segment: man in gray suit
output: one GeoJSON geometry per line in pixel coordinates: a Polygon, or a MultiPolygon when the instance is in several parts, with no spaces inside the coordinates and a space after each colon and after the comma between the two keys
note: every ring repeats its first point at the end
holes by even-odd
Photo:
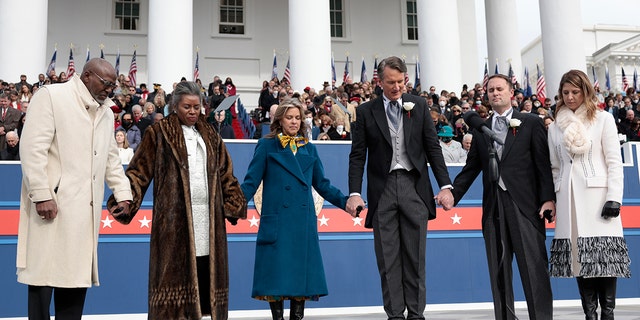
{"type": "Polygon", "coordinates": [[[365,203],[360,195],[365,164],[368,155],[367,171],[369,208],[364,227],[373,228],[375,249],[381,280],[384,308],[389,319],[405,319],[404,310],[408,311],[406,319],[422,319],[426,303],[425,266],[427,220],[435,218],[436,208],[427,168],[428,161],[441,190],[438,196],[440,204],[446,207],[453,206],[453,197],[450,191],[451,183],[433,123],[424,98],[405,94],[404,76],[407,70],[405,63],[399,57],[390,57],[381,61],[378,67],[383,92],[381,96],[358,107],[349,164],[349,187],[350,195],[346,208],[355,217],[357,207],[364,207],[365,203]]]}

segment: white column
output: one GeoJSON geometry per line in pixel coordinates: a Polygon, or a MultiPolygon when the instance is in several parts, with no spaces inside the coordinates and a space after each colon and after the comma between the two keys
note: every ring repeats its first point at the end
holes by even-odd
{"type": "Polygon", "coordinates": [[[417,1],[417,10],[419,31],[419,54],[421,66],[420,74],[422,90],[428,90],[429,86],[435,86],[438,93],[442,89],[459,92],[462,86],[461,75],[460,41],[458,23],[458,9],[456,1],[429,0],[417,1]]]}
{"type": "MultiPolygon", "coordinates": [[[[480,46],[478,42],[477,19],[477,13],[476,0],[458,0],[458,23],[460,34],[465,35],[460,40],[461,64],[461,74],[462,84],[466,83],[470,88],[476,83],[481,83],[483,75],[483,63],[484,59],[480,55],[480,46]]],[[[455,92],[459,95],[459,91],[455,92]]]]}
{"type": "MultiPolygon", "coordinates": [[[[331,44],[329,6],[329,2],[325,0],[289,0],[289,50],[292,88],[300,92],[307,86],[320,90],[324,81],[331,81],[331,44]]],[[[284,68],[280,66],[286,66],[286,59],[279,60],[279,71],[284,73],[284,68]]]]}
{"type": "MultiPolygon", "coordinates": [[[[2,46],[0,53],[0,69],[3,80],[11,83],[20,81],[20,75],[25,74],[29,83],[37,82],[39,73],[46,73],[51,56],[46,57],[53,54],[54,44],[47,44],[48,0],[22,0],[20,1],[0,1],[0,42],[2,46]]],[[[64,69],[66,70],[67,59],[59,59],[66,55],[58,51],[58,62],[65,62],[64,69]]]]}
{"type": "Polygon", "coordinates": [[[498,63],[500,73],[508,76],[509,64],[510,60],[514,72],[520,83],[523,72],[521,54],[521,50],[519,46],[519,37],[517,23],[516,0],[485,0],[485,8],[487,35],[488,63],[489,75],[493,75],[495,70],[496,63],[498,63]]]}
{"type": "MultiPolygon", "coordinates": [[[[192,80],[195,57],[195,49],[193,45],[193,0],[150,0],[149,7],[148,51],[147,55],[148,87],[152,88],[152,83],[161,83],[163,89],[168,93],[172,91],[172,83],[180,81],[181,77],[192,80]]],[[[206,55],[205,51],[201,53],[201,58],[206,55]]]]}
{"type": "MultiPolygon", "coordinates": [[[[547,91],[547,97],[552,98],[557,93],[560,81],[563,74],[572,69],[578,69],[586,72],[586,56],[583,38],[581,17],[580,0],[539,0],[542,40],[544,63],[544,73],[547,91]]],[[[605,88],[602,84],[600,88],[605,88]]]]}

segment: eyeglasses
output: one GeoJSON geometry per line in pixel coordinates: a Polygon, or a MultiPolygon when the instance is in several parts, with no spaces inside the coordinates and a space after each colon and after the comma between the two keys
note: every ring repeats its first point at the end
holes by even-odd
{"type": "Polygon", "coordinates": [[[470,110],[470,108],[468,107],[463,107],[462,110],[470,110]]]}
{"type": "Polygon", "coordinates": [[[461,110],[453,110],[453,112],[461,112],[461,110]]]}
{"type": "Polygon", "coordinates": [[[92,73],[97,77],[99,78],[99,79],[105,87],[112,89],[114,89],[118,86],[116,84],[110,81],[104,79],[96,73],[93,71],[89,71],[92,73]]]}

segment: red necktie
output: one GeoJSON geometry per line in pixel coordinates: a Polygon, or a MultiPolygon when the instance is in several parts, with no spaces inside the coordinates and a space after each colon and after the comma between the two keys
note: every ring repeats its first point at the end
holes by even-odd
{"type": "Polygon", "coordinates": [[[7,109],[8,108],[3,108],[2,116],[2,120],[4,121],[7,109]]]}

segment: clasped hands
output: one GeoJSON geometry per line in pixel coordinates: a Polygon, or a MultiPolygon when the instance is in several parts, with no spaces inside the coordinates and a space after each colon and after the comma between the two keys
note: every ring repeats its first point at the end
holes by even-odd
{"type": "Polygon", "coordinates": [[[128,201],[122,201],[117,203],[117,205],[112,207],[108,209],[110,214],[115,218],[119,217],[120,216],[126,216],[130,214],[130,202],[128,201]]]}
{"type": "MultiPolygon", "coordinates": [[[[42,220],[52,220],[56,218],[58,213],[57,203],[52,199],[36,203],[36,210],[38,214],[42,220]]],[[[109,212],[112,216],[117,217],[121,215],[128,215],[130,212],[130,208],[129,201],[122,201],[117,204],[119,205],[109,208],[109,212]]]]}
{"type": "Polygon", "coordinates": [[[451,192],[451,189],[447,188],[440,190],[440,192],[433,198],[435,199],[437,204],[443,207],[443,209],[447,211],[453,208],[454,204],[454,198],[451,192]]]}

